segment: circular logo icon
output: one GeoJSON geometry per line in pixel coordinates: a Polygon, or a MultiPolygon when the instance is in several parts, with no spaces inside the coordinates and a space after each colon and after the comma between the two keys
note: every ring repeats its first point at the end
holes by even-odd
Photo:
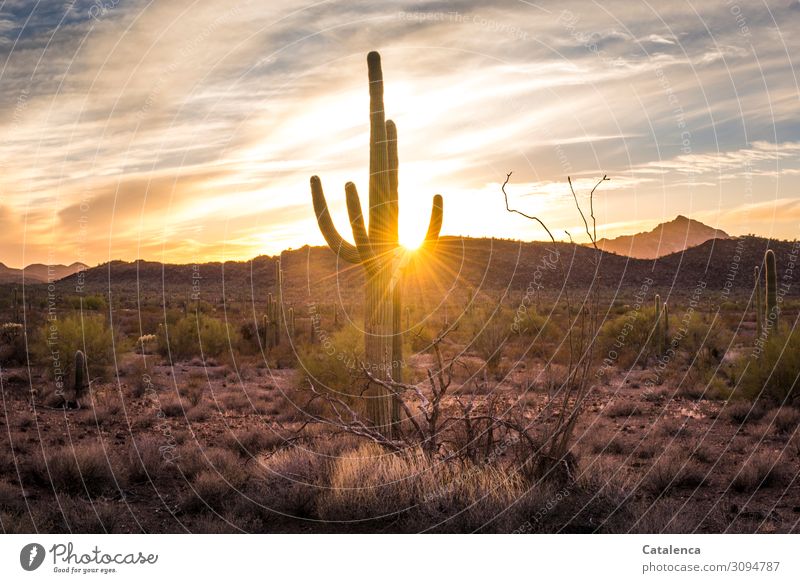
{"type": "Polygon", "coordinates": [[[23,569],[27,571],[33,571],[40,567],[45,558],[45,550],[43,546],[37,543],[30,543],[23,547],[20,553],[20,563],[23,569]]]}

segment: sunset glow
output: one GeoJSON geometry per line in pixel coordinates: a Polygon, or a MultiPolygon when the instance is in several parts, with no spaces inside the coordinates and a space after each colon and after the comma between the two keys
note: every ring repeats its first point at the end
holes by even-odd
{"type": "MultiPolygon", "coordinates": [[[[248,258],[323,241],[313,222],[308,177],[320,175],[336,224],[349,237],[343,187],[351,179],[366,202],[368,130],[365,53],[379,48],[386,68],[386,113],[398,124],[402,242],[411,249],[422,240],[433,194],[442,193],[448,202],[442,234],[543,239],[542,230],[505,212],[499,188],[508,171],[515,171],[508,191],[517,206],[542,215],[556,232],[577,231],[566,181],[569,174],[582,189],[604,173],[611,177],[596,200],[601,237],[631,233],[683,214],[732,233],[793,239],[800,214],[800,136],[795,122],[798,90],[789,59],[798,52],[797,37],[782,37],[772,21],[751,16],[744,32],[726,6],[697,6],[697,14],[670,3],[649,5],[562,3],[557,9],[519,2],[488,6],[465,1],[453,9],[459,18],[426,11],[415,2],[319,4],[296,10],[261,3],[125,2],[90,17],[88,2],[76,2],[63,14],[28,1],[10,6],[0,40],[7,62],[2,74],[3,100],[0,191],[2,262],[15,266],[36,262],[87,263],[140,258],[178,262],[248,258]],[[770,108],[763,107],[764,87],[769,88],[770,108]]],[[[797,17],[797,3],[771,6],[775,22],[797,17]]]]}

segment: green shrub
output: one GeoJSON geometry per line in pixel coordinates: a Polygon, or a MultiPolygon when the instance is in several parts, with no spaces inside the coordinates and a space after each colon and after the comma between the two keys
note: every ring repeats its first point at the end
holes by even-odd
{"type": "Polygon", "coordinates": [[[25,331],[22,324],[9,322],[5,323],[0,326],[0,364],[5,366],[14,365],[21,365],[27,363],[27,353],[25,339],[25,331]]]}
{"type": "Polygon", "coordinates": [[[726,328],[724,321],[720,317],[714,318],[708,315],[695,312],[688,316],[686,315],[680,318],[674,318],[671,324],[670,346],[678,351],[696,367],[715,367],[722,361],[731,338],[731,334],[726,328]]]}
{"type": "Polygon", "coordinates": [[[125,346],[108,325],[105,314],[74,313],[47,321],[41,331],[41,335],[34,349],[39,361],[52,379],[62,375],[65,382],[72,378],[75,351],[82,350],[86,355],[90,377],[100,376],[106,378],[109,368],[114,362],[114,346],[121,352],[125,350],[125,346]]]}
{"type": "Polygon", "coordinates": [[[194,357],[219,357],[228,353],[231,346],[237,346],[239,342],[238,333],[234,331],[232,327],[217,319],[202,314],[198,316],[191,314],[180,319],[173,325],[160,326],[157,334],[159,354],[177,361],[190,359],[194,357]]]}
{"type": "Polygon", "coordinates": [[[747,398],[752,399],[763,397],[781,403],[787,403],[798,400],[800,393],[796,385],[800,371],[800,328],[786,332],[774,333],[764,345],[760,354],[750,350],[738,363],[738,375],[740,382],[737,392],[747,398]]]}
{"type": "Polygon", "coordinates": [[[307,386],[307,381],[311,381],[317,390],[330,391],[350,395],[356,394],[354,387],[357,378],[363,378],[360,368],[364,358],[363,333],[352,326],[347,326],[331,334],[322,331],[318,342],[313,344],[307,344],[301,347],[298,353],[299,363],[302,373],[302,388],[307,386]]]}
{"type": "Polygon", "coordinates": [[[487,369],[491,372],[497,371],[502,358],[504,346],[515,333],[512,327],[514,322],[509,312],[500,307],[496,310],[488,309],[475,311],[475,316],[468,321],[471,327],[470,335],[473,339],[470,345],[485,361],[487,369]]]}
{"type": "Polygon", "coordinates": [[[646,308],[637,311],[633,310],[605,322],[601,327],[598,338],[599,356],[604,359],[615,362],[621,367],[630,367],[638,363],[644,365],[650,356],[654,354],[659,340],[654,329],[655,312],[654,308],[646,308]]]}
{"type": "Polygon", "coordinates": [[[107,304],[105,298],[100,295],[90,295],[86,296],[67,296],[65,299],[69,306],[74,310],[103,311],[107,309],[107,304]]]}

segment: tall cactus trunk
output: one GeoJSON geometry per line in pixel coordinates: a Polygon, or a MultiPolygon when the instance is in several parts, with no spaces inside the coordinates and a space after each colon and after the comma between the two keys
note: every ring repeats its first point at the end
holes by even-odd
{"type": "MultiPolygon", "coordinates": [[[[349,181],[345,186],[347,206],[355,245],[345,241],[336,229],[331,218],[319,178],[315,175],[311,179],[312,197],[319,227],[329,246],[343,260],[364,266],[365,273],[365,367],[375,376],[400,381],[402,377],[401,287],[398,254],[398,167],[397,134],[394,123],[385,119],[383,96],[383,81],[380,58],[377,52],[372,52],[367,56],[370,102],[369,226],[367,231],[358,194],[355,185],[349,181]]],[[[400,403],[390,390],[373,381],[364,393],[367,400],[367,413],[373,425],[388,436],[392,436],[394,425],[400,421],[400,403]]],[[[442,219],[442,197],[436,194],[425,242],[427,246],[438,240],[442,219]]]]}
{"type": "MultiPolygon", "coordinates": [[[[391,264],[387,264],[366,279],[366,300],[365,353],[366,363],[372,374],[384,378],[391,372],[392,352],[393,348],[392,335],[393,316],[391,299],[386,297],[390,278],[389,268],[391,264]]],[[[367,415],[376,427],[389,436],[393,420],[394,400],[389,390],[375,383],[371,383],[365,394],[367,400],[367,415]]]]}
{"type": "Polygon", "coordinates": [[[778,323],[777,288],[777,282],[776,265],[774,253],[771,249],[765,252],[765,287],[766,291],[765,298],[766,309],[765,320],[765,325],[768,329],[777,329],[778,323]]]}

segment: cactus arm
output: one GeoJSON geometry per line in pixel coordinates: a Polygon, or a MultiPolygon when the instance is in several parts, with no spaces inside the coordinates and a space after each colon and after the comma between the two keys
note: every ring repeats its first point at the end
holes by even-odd
{"type": "Polygon", "coordinates": [[[361,204],[355,184],[349,181],[345,186],[348,213],[354,238],[356,243],[356,247],[364,266],[370,268],[375,257],[364,223],[361,204]]]}
{"type": "Polygon", "coordinates": [[[434,196],[429,225],[424,241],[423,246],[427,247],[435,244],[438,240],[443,218],[443,200],[442,196],[438,194],[434,196]]]}
{"type": "Polygon", "coordinates": [[[399,193],[398,188],[399,184],[398,175],[399,163],[397,145],[397,131],[396,126],[392,120],[386,120],[388,172],[388,196],[389,226],[388,224],[390,242],[396,246],[399,242],[399,232],[398,228],[399,210],[399,193]]]}
{"type": "Polygon", "coordinates": [[[360,254],[356,247],[343,239],[334,226],[322,188],[320,180],[317,176],[312,176],[310,182],[311,187],[313,204],[319,227],[322,234],[330,248],[340,257],[347,262],[356,264],[361,263],[360,254]]]}
{"type": "Polygon", "coordinates": [[[369,53],[367,57],[370,101],[370,159],[369,170],[370,174],[369,189],[369,236],[374,245],[381,246],[389,241],[387,204],[389,200],[387,134],[383,95],[383,82],[380,55],[374,51],[369,53]]]}

